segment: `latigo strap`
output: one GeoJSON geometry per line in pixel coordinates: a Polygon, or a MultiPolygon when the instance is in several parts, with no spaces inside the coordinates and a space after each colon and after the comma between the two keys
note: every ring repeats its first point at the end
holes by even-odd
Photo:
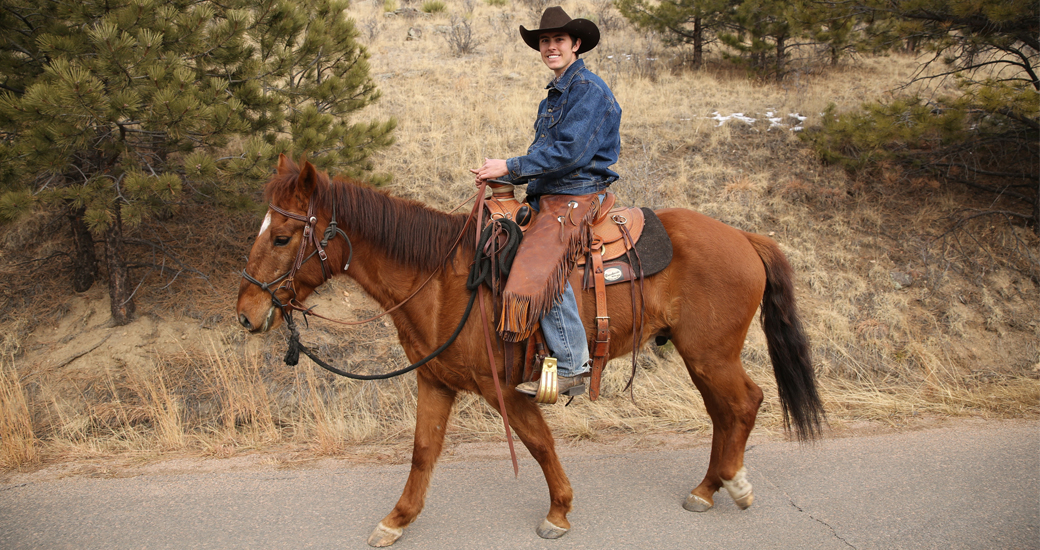
{"type": "Polygon", "coordinates": [[[591,350],[592,362],[592,368],[590,384],[590,399],[594,401],[598,399],[601,379],[603,370],[609,358],[610,341],[610,320],[608,315],[604,279],[604,272],[602,259],[599,253],[602,243],[597,240],[593,242],[590,256],[593,263],[593,272],[596,301],[596,336],[591,350]]]}

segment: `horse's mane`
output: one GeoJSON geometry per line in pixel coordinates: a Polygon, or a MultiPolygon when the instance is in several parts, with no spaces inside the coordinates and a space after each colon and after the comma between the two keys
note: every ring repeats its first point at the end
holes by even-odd
{"type": "MultiPolygon", "coordinates": [[[[455,256],[447,257],[449,249],[463,229],[467,216],[449,214],[432,209],[419,202],[391,196],[355,179],[335,177],[331,180],[326,172],[316,171],[315,185],[317,208],[330,212],[335,200],[337,223],[348,235],[370,242],[385,251],[391,259],[402,264],[424,270],[436,269],[455,256]]],[[[266,201],[284,205],[295,196],[300,169],[295,163],[287,162],[288,170],[277,172],[266,185],[264,194],[266,201]]],[[[471,223],[458,248],[472,247],[475,238],[475,223],[471,223]]]]}

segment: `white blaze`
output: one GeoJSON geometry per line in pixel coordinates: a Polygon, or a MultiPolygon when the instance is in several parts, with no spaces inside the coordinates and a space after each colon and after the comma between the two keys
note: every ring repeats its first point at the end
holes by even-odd
{"type": "Polygon", "coordinates": [[[258,235],[258,237],[264,233],[268,228],[271,222],[271,214],[269,210],[264,219],[258,235]]]}

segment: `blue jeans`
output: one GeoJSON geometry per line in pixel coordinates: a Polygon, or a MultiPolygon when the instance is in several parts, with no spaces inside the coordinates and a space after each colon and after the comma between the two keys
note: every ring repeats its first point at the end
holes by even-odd
{"type": "Polygon", "coordinates": [[[571,286],[568,281],[560,301],[553,305],[541,320],[541,325],[548,347],[558,362],[558,375],[570,377],[589,372],[589,350],[584,327],[579,313],[575,296],[571,286]]]}

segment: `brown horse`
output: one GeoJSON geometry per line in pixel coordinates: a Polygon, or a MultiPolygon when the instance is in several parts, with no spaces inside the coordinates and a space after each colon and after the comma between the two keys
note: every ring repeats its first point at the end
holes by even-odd
{"type": "MultiPolygon", "coordinates": [[[[736,229],[685,208],[656,211],[673,242],[674,256],[669,268],[646,279],[644,293],[643,342],[656,335],[670,338],[702,396],[713,424],[712,448],[706,474],[682,505],[691,512],[711,509],[715,492],[724,487],[742,509],[754,500],[743,463],[746,442],[763,398],[762,390],[747,376],[740,359],[745,337],[759,304],[786,422],[802,440],[818,436],[823,412],[794,300],[791,268],[775,241],[736,229]]],[[[341,275],[350,255],[354,259],[345,272],[385,309],[407,299],[432,273],[432,280],[401,307],[390,313],[408,359],[418,361],[447,340],[461,319],[467,295],[466,276],[474,257],[472,244],[450,253],[457,236],[465,231],[464,243],[475,242],[474,224],[466,225],[466,216],[438,212],[416,202],[391,197],[355,182],[329,178],[305,161],[300,167],[283,156],[264,193],[272,206],[252,248],[239,293],[237,311],[240,323],[253,333],[278,327],[283,313],[274,301],[303,300],[329,277],[341,275]],[[311,257],[319,240],[305,235],[305,220],[313,216],[319,229],[328,226],[334,214],[348,239],[334,238],[324,245],[327,263],[311,257]],[[300,269],[286,278],[295,263],[300,269]]],[[[434,359],[417,369],[418,398],[412,467],[402,495],[393,510],[377,525],[368,542],[375,547],[393,544],[422,510],[433,467],[441,452],[450,411],[458,391],[476,392],[499,411],[491,368],[504,377],[502,346],[496,341],[496,366],[489,366],[480,314],[469,317],[457,340],[434,359]]],[[[509,423],[541,467],[549,489],[551,508],[536,533],[545,538],[557,538],[568,531],[573,491],[556,454],[552,434],[535,402],[513,390],[523,369],[512,367],[513,379],[505,381],[504,400],[509,423]]],[[[611,358],[632,350],[632,294],[625,283],[608,287],[611,321],[611,358]]],[[[587,328],[592,326],[596,301],[589,296],[579,301],[587,328]]]]}

